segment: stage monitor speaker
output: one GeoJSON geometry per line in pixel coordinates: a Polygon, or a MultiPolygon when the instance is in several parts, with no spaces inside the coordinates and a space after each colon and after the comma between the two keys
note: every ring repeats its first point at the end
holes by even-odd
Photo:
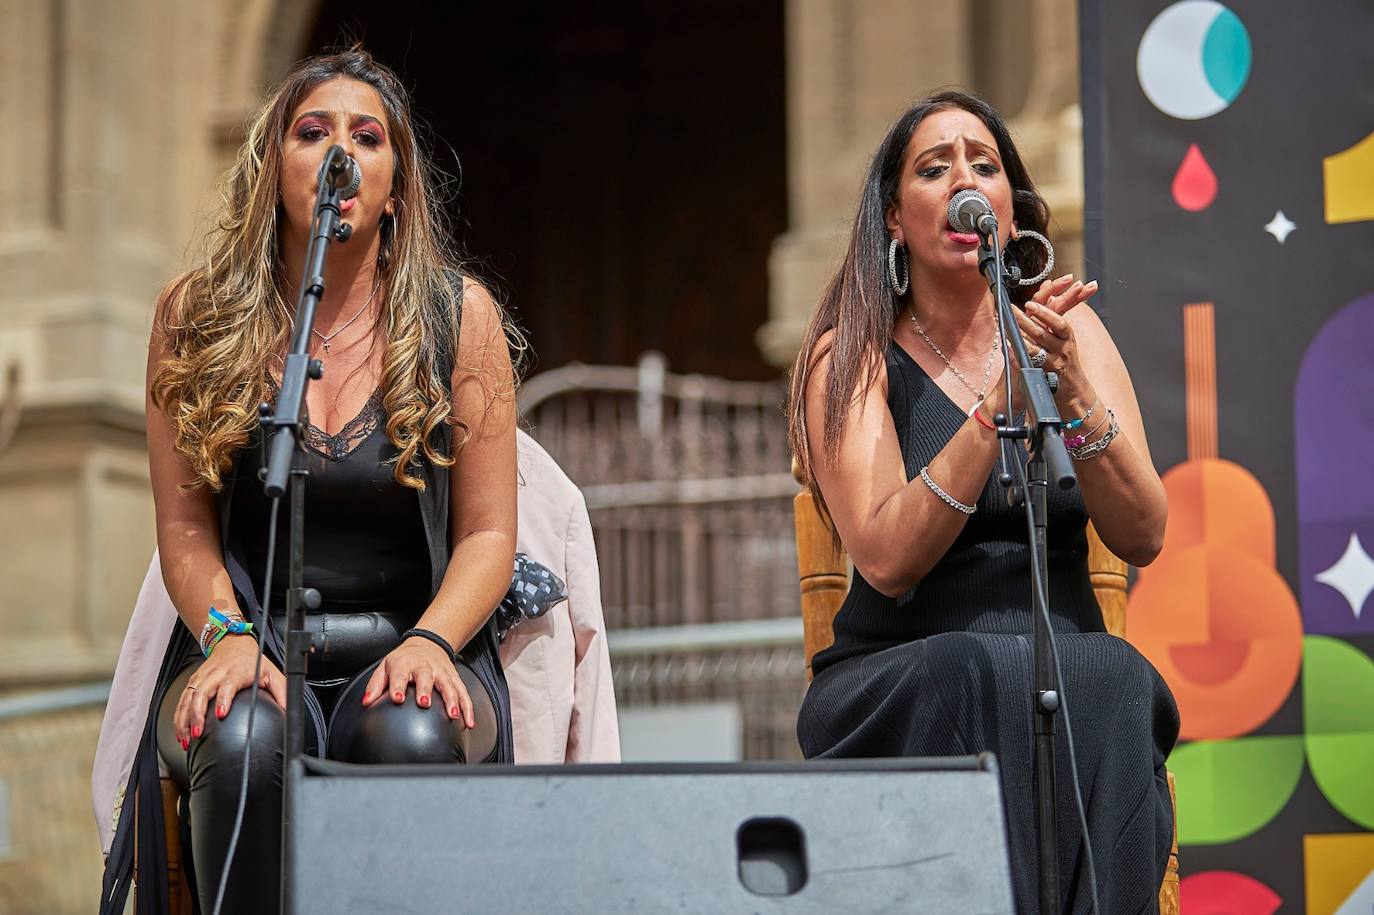
{"type": "Polygon", "coordinates": [[[548,767],[357,766],[307,758],[292,774],[295,913],[387,913],[398,912],[549,913],[1012,913],[1013,905],[999,779],[991,756],[974,757],[751,764],[643,764],[548,767]]]}

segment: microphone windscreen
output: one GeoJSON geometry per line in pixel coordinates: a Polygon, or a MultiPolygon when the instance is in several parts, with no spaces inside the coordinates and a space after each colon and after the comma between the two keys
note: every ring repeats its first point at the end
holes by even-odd
{"type": "Polygon", "coordinates": [[[344,200],[352,198],[356,196],[360,187],[362,178],[360,165],[350,155],[348,158],[348,169],[351,179],[347,185],[340,191],[340,199],[344,200]]]}
{"type": "Polygon", "coordinates": [[[956,193],[950,200],[947,214],[950,225],[959,230],[970,233],[978,232],[978,220],[980,216],[993,213],[991,205],[986,196],[976,189],[967,188],[956,193]]]}

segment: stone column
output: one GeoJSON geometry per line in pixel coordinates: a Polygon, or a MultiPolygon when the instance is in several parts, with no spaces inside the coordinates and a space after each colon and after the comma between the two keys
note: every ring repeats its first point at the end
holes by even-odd
{"type": "Polygon", "coordinates": [[[957,0],[941,4],[870,0],[790,0],[786,5],[789,199],[790,229],[775,241],[770,261],[770,320],[757,332],[761,351],[780,368],[790,367],[809,315],[841,257],[867,162],[890,123],[916,98],[943,85],[971,88],[994,102],[1009,119],[1023,156],[1054,211],[1053,231],[1065,269],[1076,269],[1081,255],[1081,135],[1077,107],[1077,28],[1075,0],[957,0]]]}
{"type": "Polygon", "coordinates": [[[967,0],[941,4],[938,12],[908,0],[789,0],[786,5],[789,202],[790,228],[775,242],[770,260],[770,321],[758,331],[759,346],[766,358],[783,368],[791,365],[807,319],[841,255],[868,160],[887,128],[908,103],[935,87],[948,84],[969,84],[972,73],[966,54],[970,19],[967,0]]]}
{"type": "MultiPolygon", "coordinates": [[[[1013,135],[1030,172],[1051,209],[1050,235],[1056,245],[1056,274],[1067,272],[1092,277],[1083,264],[1083,173],[1077,5],[1075,0],[1031,0],[1023,2],[1016,39],[1028,45],[1027,73],[1018,74],[1025,83],[1025,101],[1015,113],[1009,111],[1013,135]]],[[[1005,4],[1016,0],[998,0],[1005,4]]]]}
{"type": "Polygon", "coordinates": [[[176,272],[208,200],[210,48],[217,30],[214,7],[175,0],[0,0],[0,119],[10,127],[11,139],[0,151],[0,380],[8,368],[17,372],[19,418],[13,437],[0,455],[0,627],[0,688],[108,675],[155,541],[143,433],[143,380],[151,307],[158,289],[176,272]]]}

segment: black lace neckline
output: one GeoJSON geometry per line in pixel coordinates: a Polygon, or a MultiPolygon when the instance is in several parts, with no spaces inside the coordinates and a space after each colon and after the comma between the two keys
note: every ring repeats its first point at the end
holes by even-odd
{"type": "MultiPolygon", "coordinates": [[[[382,391],[380,386],[374,390],[357,415],[350,420],[335,434],[330,434],[312,424],[306,424],[305,446],[320,455],[336,462],[343,461],[363,444],[379,428],[382,410],[382,391]]],[[[268,382],[274,400],[281,391],[275,378],[269,375],[268,382]]]]}

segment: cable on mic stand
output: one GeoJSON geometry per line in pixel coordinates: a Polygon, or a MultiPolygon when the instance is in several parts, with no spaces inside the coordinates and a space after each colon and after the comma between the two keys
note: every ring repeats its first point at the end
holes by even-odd
{"type": "Polygon", "coordinates": [[[324,267],[329,241],[347,242],[353,227],[341,221],[339,202],[357,194],[362,173],[340,145],[328,148],[319,173],[311,235],[298,296],[293,332],[275,407],[264,403],[260,411],[264,438],[270,433],[267,462],[262,474],[265,494],[272,499],[265,580],[262,595],[262,623],[249,706],[238,806],[212,913],[219,915],[246,808],[252,729],[270,616],[271,582],[275,553],[277,521],[281,497],[290,489],[290,550],[286,645],[284,663],[288,689],[283,766],[281,910],[289,915],[294,909],[291,844],[289,840],[293,767],[300,767],[299,757],[304,753],[304,700],[306,657],[312,645],[304,623],[305,609],[317,609],[322,601],[318,591],[303,587],[303,537],[304,481],[308,473],[303,461],[303,432],[307,422],[306,391],[310,379],[322,378],[323,365],[308,353],[316,306],[324,293],[324,267]]]}
{"type": "MultiPolygon", "coordinates": [[[[1078,483],[1062,439],[1062,422],[1053,398],[1053,382],[1041,368],[1032,367],[1012,311],[996,225],[993,219],[989,232],[979,225],[979,268],[993,293],[998,320],[1004,340],[1003,357],[1008,410],[1015,401],[1009,345],[1016,353],[1022,390],[1028,410],[1027,423],[1013,425],[1006,413],[993,417],[1001,443],[999,483],[1007,488],[1009,505],[1016,504],[1018,496],[1025,507],[1031,555],[1033,622],[1032,656],[1033,752],[1040,912],[1060,913],[1058,878],[1058,830],[1056,822],[1054,716],[1062,711],[1074,794],[1085,854],[1093,915],[1099,911],[1095,865],[1077,768],[1076,755],[1056,640],[1049,614],[1047,552],[1047,486],[1051,474],[1061,490],[1071,489],[1078,483]],[[1017,440],[1028,439],[1031,447],[1028,462],[1008,456],[1017,440]]],[[[951,204],[952,222],[959,226],[955,204],[951,204]]]]}

